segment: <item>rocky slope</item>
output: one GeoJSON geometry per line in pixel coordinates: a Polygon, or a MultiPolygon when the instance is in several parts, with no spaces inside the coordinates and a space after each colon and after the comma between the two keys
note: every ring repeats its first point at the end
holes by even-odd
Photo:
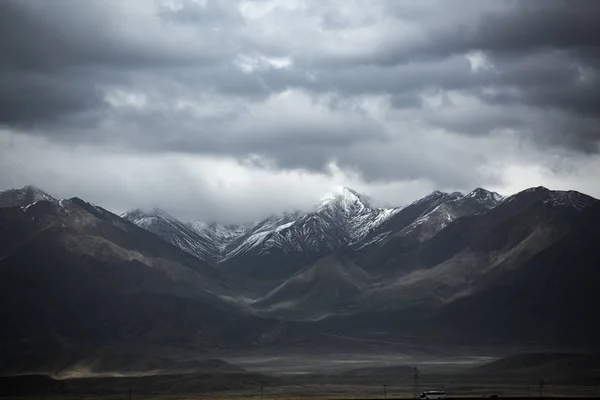
{"type": "MultiPolygon", "coordinates": [[[[372,307],[360,310],[349,323],[354,327],[368,320],[373,329],[402,330],[447,338],[491,341],[497,339],[543,341],[547,343],[574,343],[592,345],[596,342],[592,333],[600,327],[598,322],[587,317],[594,313],[593,304],[587,300],[594,297],[600,281],[600,257],[596,249],[596,238],[600,236],[600,201],[577,192],[552,191],[540,187],[530,189],[509,197],[487,212],[456,219],[427,241],[393,246],[391,242],[366,254],[357,255],[354,262],[372,276],[381,278],[376,293],[371,293],[372,307]],[[385,267],[381,266],[380,260],[385,260],[385,267]]],[[[340,328],[341,322],[333,322],[340,328]]]]}
{"type": "Polygon", "coordinates": [[[425,197],[416,201],[400,210],[391,218],[384,223],[375,226],[363,240],[355,244],[355,249],[362,249],[370,246],[379,247],[399,238],[409,238],[416,241],[422,241],[430,238],[454,220],[463,216],[483,213],[499,204],[503,198],[499,194],[478,188],[466,195],[458,192],[446,193],[436,191],[425,197]]]}
{"type": "Polygon", "coordinates": [[[161,210],[156,209],[149,212],[144,212],[138,209],[134,209],[127,212],[120,217],[154,234],[170,243],[195,256],[204,261],[211,262],[215,262],[219,255],[219,251],[218,242],[209,236],[204,234],[204,232],[180,221],[161,210]]]}
{"type": "Polygon", "coordinates": [[[430,206],[428,211],[412,212],[413,222],[399,211],[404,223],[381,244],[355,249],[346,249],[342,254],[330,255],[302,269],[252,305],[254,312],[285,319],[315,321],[334,332],[381,331],[419,335],[436,339],[470,337],[479,340],[487,338],[542,340],[554,343],[594,343],[593,333],[600,324],[585,317],[594,313],[594,305],[587,300],[594,297],[600,281],[600,257],[595,249],[596,238],[600,237],[600,201],[577,192],[552,191],[541,187],[527,190],[505,199],[493,199],[493,204],[500,203],[489,209],[479,201],[472,202],[474,195],[454,196],[449,202],[430,206]],[[438,229],[437,220],[432,229],[438,231],[429,236],[410,236],[405,227],[418,226],[424,215],[434,216],[442,209],[447,210],[476,210],[451,220],[438,229]]]}
{"type": "Polygon", "coordinates": [[[229,277],[223,272],[114,214],[77,198],[55,201],[41,200],[24,207],[0,207],[0,326],[0,341],[4,344],[3,351],[23,351],[41,340],[55,340],[79,343],[135,343],[139,345],[166,345],[202,349],[224,346],[242,346],[279,340],[280,322],[258,319],[231,305],[230,299],[245,294],[244,284],[229,277]]]}
{"type": "Polygon", "coordinates": [[[358,308],[365,294],[370,281],[368,273],[339,255],[333,254],[320,259],[312,265],[301,270],[252,305],[252,309],[261,315],[301,320],[318,320],[333,315],[352,313],[358,308]]]}

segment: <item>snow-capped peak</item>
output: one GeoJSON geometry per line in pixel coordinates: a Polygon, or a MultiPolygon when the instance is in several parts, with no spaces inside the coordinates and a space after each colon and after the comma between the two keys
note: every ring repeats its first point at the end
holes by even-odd
{"type": "Polygon", "coordinates": [[[25,207],[39,201],[47,201],[56,202],[56,199],[51,196],[47,193],[36,187],[29,185],[19,189],[11,189],[0,192],[0,207],[18,206],[25,207]]]}
{"type": "Polygon", "coordinates": [[[478,187],[469,193],[464,197],[469,198],[473,198],[481,203],[491,206],[495,206],[505,198],[496,192],[492,192],[482,188],[478,187]]]}
{"type": "Polygon", "coordinates": [[[139,209],[140,208],[127,211],[119,216],[143,228],[147,229],[158,221],[165,221],[169,223],[173,223],[178,224],[180,223],[177,219],[170,215],[166,211],[156,208],[147,210],[139,209]]]}
{"type": "Polygon", "coordinates": [[[358,205],[363,207],[361,208],[371,208],[369,198],[361,194],[350,188],[341,186],[334,189],[321,198],[317,204],[317,208],[319,209],[333,205],[338,205],[345,209],[358,205]]]}

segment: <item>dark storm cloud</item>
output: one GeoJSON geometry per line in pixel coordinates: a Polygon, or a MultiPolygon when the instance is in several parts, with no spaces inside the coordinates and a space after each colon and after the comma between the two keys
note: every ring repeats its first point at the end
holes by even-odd
{"type": "Polygon", "coordinates": [[[74,81],[75,72],[67,76],[60,74],[49,75],[31,71],[16,73],[12,70],[0,74],[0,124],[4,123],[16,127],[29,126],[40,120],[58,122],[61,117],[75,113],[82,113],[88,110],[103,107],[102,97],[89,82],[98,77],[88,74],[81,74],[78,79],[74,81]]]}
{"type": "Polygon", "coordinates": [[[557,121],[554,132],[548,131],[552,142],[586,152],[597,152],[600,136],[600,37],[597,33],[600,16],[600,3],[592,1],[577,1],[545,1],[517,2],[518,6],[505,12],[485,15],[472,33],[457,43],[465,43],[463,49],[479,49],[487,52],[500,72],[497,86],[512,86],[518,89],[513,96],[504,96],[504,103],[520,103],[543,110],[549,109],[567,114],[557,121]]]}
{"type": "Polygon", "coordinates": [[[551,53],[540,53],[520,57],[519,61],[510,60],[506,61],[499,57],[495,62],[503,71],[495,83],[498,87],[511,87],[518,88],[519,92],[514,92],[512,96],[484,96],[487,100],[501,102],[506,104],[518,102],[529,105],[561,109],[586,116],[597,116],[600,96],[600,81],[598,76],[599,70],[592,69],[589,65],[580,63],[572,53],[556,51],[551,53]]]}
{"type": "Polygon", "coordinates": [[[458,137],[476,140],[508,131],[539,146],[561,146],[588,154],[597,152],[600,135],[600,43],[596,32],[600,9],[598,2],[545,0],[498,2],[487,1],[407,2],[313,1],[296,8],[285,2],[272,6],[267,2],[116,1],[98,2],[68,1],[0,0],[0,125],[68,142],[101,142],[153,152],[170,151],[233,157],[266,168],[324,172],[332,161],[370,181],[423,178],[465,187],[487,179],[472,169],[486,158],[472,155],[450,143],[458,137]],[[484,65],[474,66],[465,55],[478,53],[484,65]],[[438,130],[447,134],[431,139],[428,132],[438,130]],[[439,96],[441,105],[431,105],[439,96]],[[251,14],[243,10],[255,6],[251,14]]]}
{"type": "MultiPolygon", "coordinates": [[[[475,51],[483,51],[495,67],[495,73],[487,73],[485,77],[477,74],[468,74],[466,70],[450,70],[449,75],[427,76],[427,72],[419,73],[411,80],[399,73],[397,80],[381,79],[388,82],[387,90],[395,91],[394,85],[434,85],[448,90],[455,89],[469,90],[478,94],[478,87],[494,87],[499,89],[497,94],[480,94],[483,100],[508,104],[522,104],[543,110],[553,109],[577,115],[567,119],[553,134],[552,142],[585,151],[597,151],[600,137],[600,37],[597,33],[600,16],[600,3],[592,1],[533,0],[498,3],[511,6],[485,9],[485,2],[479,2],[483,9],[473,12],[474,2],[446,2],[459,7],[465,16],[460,19],[451,14],[442,19],[435,19],[423,35],[415,39],[403,40],[399,37],[373,54],[349,61],[363,65],[380,66],[383,75],[400,65],[411,65],[416,61],[431,66],[440,65],[449,57],[475,51]],[[501,89],[508,87],[518,88],[510,94],[502,93],[501,89]],[[588,119],[580,124],[573,122],[579,115],[588,119]]],[[[398,2],[388,2],[393,15],[403,19],[420,18],[425,20],[433,14],[398,2]]],[[[486,127],[477,122],[469,126],[458,127],[458,131],[464,133],[487,133],[494,127],[514,127],[515,118],[507,116],[512,123],[495,123],[502,121],[489,120],[486,127]]],[[[377,80],[364,79],[363,86],[373,90],[377,80]]],[[[452,123],[446,128],[453,129],[452,123]]],[[[442,7],[442,13],[448,12],[442,7]]]]}
{"type": "MultiPolygon", "coordinates": [[[[192,51],[189,45],[181,47],[171,46],[165,41],[129,36],[123,30],[115,30],[115,25],[129,22],[111,14],[110,2],[81,2],[65,0],[46,2],[31,0],[1,0],[0,5],[0,54],[0,124],[12,126],[31,126],[40,123],[68,122],[64,119],[89,110],[104,111],[105,105],[101,88],[111,84],[125,84],[131,71],[188,65],[193,61],[194,66],[216,63],[221,51],[215,46],[214,51],[204,48],[202,52],[192,51]]],[[[58,126],[61,131],[69,126],[58,126]]]]}
{"type": "MultiPolygon", "coordinates": [[[[132,127],[126,134],[144,148],[153,152],[165,150],[186,153],[197,153],[236,157],[254,165],[261,165],[269,168],[304,169],[315,172],[326,170],[329,163],[349,149],[369,142],[384,143],[390,140],[384,127],[377,121],[358,111],[348,114],[331,113],[306,119],[300,109],[311,106],[312,98],[299,94],[292,94],[271,100],[275,107],[282,105],[281,109],[272,112],[273,108],[259,106],[251,110],[244,107],[235,108],[217,117],[206,117],[199,119],[191,110],[159,110],[149,114],[142,110],[137,114],[126,113],[121,116],[129,122],[120,119],[116,125],[132,127]],[[147,132],[169,132],[168,135],[147,135],[147,132]],[[171,126],[177,126],[178,130],[172,131],[171,126]]],[[[337,108],[344,110],[352,106],[341,100],[332,99],[327,103],[333,111],[337,108]]]]}
{"type": "Polygon", "coordinates": [[[559,49],[580,49],[584,51],[592,51],[597,48],[599,41],[597,34],[597,24],[600,13],[600,3],[594,1],[580,0],[536,0],[517,2],[517,6],[501,13],[492,13],[485,16],[467,42],[470,47],[496,51],[521,52],[544,48],[559,49]]]}
{"type": "Polygon", "coordinates": [[[533,0],[529,1],[479,2],[455,0],[454,1],[437,3],[425,2],[429,7],[418,8],[407,6],[405,2],[387,2],[388,10],[398,18],[410,21],[425,21],[428,25],[423,34],[409,40],[402,40],[402,35],[396,35],[395,40],[373,54],[376,56],[364,61],[369,63],[396,64],[416,59],[444,58],[452,54],[461,54],[473,50],[481,50],[516,55],[538,50],[577,50],[582,54],[596,54],[592,58],[596,60],[599,41],[597,33],[597,23],[600,12],[600,3],[586,0],[533,0]]]}
{"type": "MultiPolygon", "coordinates": [[[[188,64],[193,61],[196,66],[201,62],[208,63],[217,59],[223,54],[223,47],[201,43],[193,43],[178,42],[179,46],[173,46],[180,37],[168,38],[160,38],[159,32],[143,31],[144,28],[154,28],[158,26],[128,26],[127,23],[139,22],[112,8],[119,3],[112,0],[101,2],[82,2],[71,0],[60,0],[49,2],[41,2],[33,0],[1,0],[0,5],[0,19],[1,45],[4,52],[1,69],[17,70],[57,71],[64,68],[96,66],[100,67],[147,68],[188,64]]],[[[206,40],[215,39],[207,34],[206,40]]]]}

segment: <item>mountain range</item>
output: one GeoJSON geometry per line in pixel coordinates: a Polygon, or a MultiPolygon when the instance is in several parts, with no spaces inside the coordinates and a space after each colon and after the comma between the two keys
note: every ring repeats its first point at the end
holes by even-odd
{"type": "Polygon", "coordinates": [[[398,209],[383,209],[371,207],[367,198],[348,188],[342,188],[335,192],[329,193],[320,200],[312,211],[304,213],[298,211],[274,215],[254,223],[226,226],[193,221],[180,221],[161,210],[156,209],[147,212],[137,209],[123,213],[123,218],[154,233],[165,240],[204,260],[226,269],[235,270],[251,277],[256,275],[262,279],[274,276],[283,277],[287,271],[269,271],[262,265],[265,257],[288,264],[292,263],[299,264],[339,249],[362,238],[374,227],[379,225],[393,215],[398,209]]]}
{"type": "Polygon", "coordinates": [[[325,195],[310,212],[294,212],[275,215],[254,223],[226,226],[193,221],[181,221],[158,209],[145,212],[139,209],[131,210],[125,213],[121,217],[151,232],[186,251],[222,269],[234,271],[247,277],[265,280],[284,278],[308,262],[347,247],[359,248],[382,241],[393,234],[408,235],[423,238],[431,236],[447,224],[460,216],[481,213],[497,205],[503,196],[479,188],[468,194],[435,192],[405,208],[374,208],[367,197],[349,188],[343,187],[325,195]],[[391,218],[402,210],[403,218],[391,218]],[[265,260],[277,266],[265,266],[265,260]],[[397,228],[406,221],[403,231],[397,228]]]}
{"type": "Polygon", "coordinates": [[[409,337],[428,343],[467,341],[480,344],[537,342],[555,345],[595,346],[594,298],[600,286],[600,256],[595,246],[600,233],[600,200],[578,192],[532,188],[507,197],[479,188],[467,194],[435,192],[402,208],[374,208],[366,197],[346,187],[326,195],[311,210],[278,214],[254,223],[231,225],[180,220],[161,210],[132,210],[120,216],[78,198],[59,200],[32,186],[0,192],[0,322],[0,341],[6,344],[0,369],[10,368],[10,362],[49,346],[80,349],[90,345],[144,349],[170,347],[197,351],[323,342],[333,337],[392,340],[409,337]]]}

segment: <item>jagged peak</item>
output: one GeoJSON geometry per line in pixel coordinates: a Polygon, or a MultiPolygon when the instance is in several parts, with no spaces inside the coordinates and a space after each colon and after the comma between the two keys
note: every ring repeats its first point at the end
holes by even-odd
{"type": "Polygon", "coordinates": [[[148,218],[155,217],[167,219],[175,219],[169,213],[159,208],[141,209],[143,208],[136,208],[127,211],[120,216],[125,219],[138,218],[148,218]]]}
{"type": "Polygon", "coordinates": [[[525,189],[505,198],[503,202],[508,202],[518,198],[527,198],[532,196],[546,198],[553,192],[547,188],[543,186],[537,186],[525,189]]]}
{"type": "Polygon", "coordinates": [[[495,204],[499,203],[504,197],[496,192],[493,192],[483,188],[479,187],[470,192],[465,197],[469,198],[473,198],[477,200],[495,204]]]}
{"type": "Polygon", "coordinates": [[[590,207],[596,207],[600,205],[600,201],[590,196],[577,191],[570,190],[568,191],[549,191],[549,195],[547,199],[542,202],[558,207],[568,207],[580,211],[590,207]]]}
{"type": "Polygon", "coordinates": [[[39,201],[45,201],[56,202],[56,199],[44,191],[32,185],[28,185],[21,188],[11,189],[0,191],[0,206],[16,206],[25,207],[39,201]]]}
{"type": "Polygon", "coordinates": [[[552,190],[542,186],[537,186],[526,189],[504,199],[503,204],[512,202],[521,199],[549,204],[553,206],[567,208],[572,208],[579,211],[592,207],[596,207],[600,206],[600,200],[580,192],[571,190],[552,190]]]}
{"type": "Polygon", "coordinates": [[[435,201],[442,199],[444,199],[448,201],[453,200],[460,198],[464,196],[461,192],[455,192],[449,193],[436,190],[431,193],[415,201],[410,204],[417,204],[434,200],[435,201]]]}
{"type": "Polygon", "coordinates": [[[348,187],[340,186],[333,189],[327,193],[321,198],[317,204],[317,208],[320,208],[334,204],[345,204],[360,203],[363,207],[367,208],[371,208],[370,201],[368,197],[348,187]]]}
{"type": "Polygon", "coordinates": [[[467,197],[474,197],[480,195],[485,195],[491,193],[493,193],[492,192],[488,190],[481,187],[477,187],[467,194],[467,197]]]}
{"type": "Polygon", "coordinates": [[[36,186],[32,185],[26,185],[21,188],[11,189],[7,191],[10,191],[26,193],[30,193],[38,195],[41,195],[45,197],[52,198],[53,200],[53,197],[45,191],[36,186]]]}
{"type": "Polygon", "coordinates": [[[532,187],[524,190],[516,194],[523,193],[536,193],[534,192],[543,193],[547,193],[551,192],[551,190],[543,186],[535,186],[537,187],[532,187]]]}

